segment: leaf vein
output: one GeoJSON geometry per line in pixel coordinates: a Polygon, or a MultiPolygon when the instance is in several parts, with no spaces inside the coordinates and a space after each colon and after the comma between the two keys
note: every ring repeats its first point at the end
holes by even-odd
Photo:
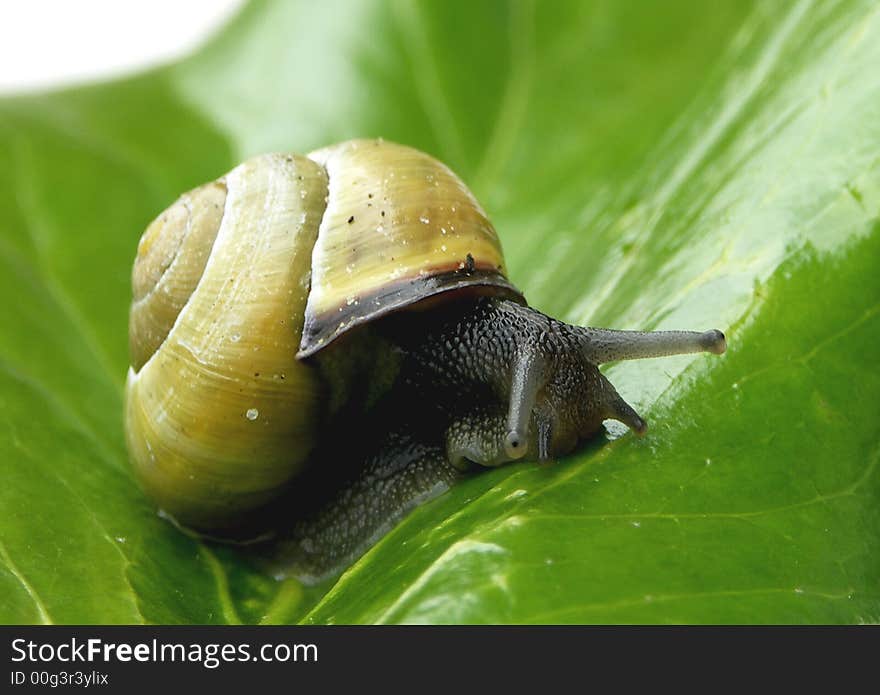
{"type": "MultiPolygon", "coordinates": [[[[80,494],[54,467],[50,467],[48,473],[67,491],[69,499],[76,503],[84,512],[84,516],[90,520],[100,535],[114,550],[122,559],[120,570],[123,582],[131,595],[132,605],[135,613],[144,623],[146,621],[140,608],[138,595],[131,582],[128,572],[133,563],[120,546],[111,536],[104,524],[97,516],[87,502],[80,494]]],[[[38,461],[37,457],[25,447],[21,441],[14,437],[10,440],[16,448],[34,461],[38,461]]]]}
{"type": "Polygon", "coordinates": [[[216,585],[218,598],[220,603],[224,618],[228,624],[240,625],[243,622],[238,614],[231,596],[228,578],[225,570],[215,554],[205,544],[199,543],[199,553],[206,563],[211,573],[216,585]]]}
{"type": "Polygon", "coordinates": [[[842,593],[822,590],[809,590],[798,587],[784,588],[775,588],[771,587],[754,589],[733,589],[709,591],[700,591],[677,594],[644,595],[640,597],[627,598],[613,601],[580,604],[562,607],[556,610],[548,611],[534,615],[529,622],[541,622],[571,613],[577,615],[586,611],[607,610],[649,605],[653,603],[660,603],[705,598],[732,598],[754,596],[782,594],[791,594],[801,596],[809,596],[834,601],[853,598],[854,589],[849,589],[842,593]]]}
{"type": "Polygon", "coordinates": [[[122,392],[122,377],[117,374],[109,358],[96,337],[91,326],[58,279],[50,270],[47,261],[45,246],[41,231],[49,226],[40,213],[41,208],[38,202],[38,194],[32,182],[39,180],[35,173],[35,167],[22,138],[14,138],[12,150],[18,174],[15,178],[17,188],[15,197],[25,223],[25,228],[36,255],[38,272],[44,279],[47,294],[79,334],[83,342],[117,393],[122,392]]]}
{"type": "Polygon", "coordinates": [[[425,28],[419,13],[419,4],[408,2],[396,2],[391,7],[402,30],[404,45],[414,66],[415,90],[430,125],[440,144],[452,160],[463,165],[466,160],[461,138],[444,89],[440,83],[437,66],[428,48],[431,44],[427,37],[425,28]]]}
{"type": "Polygon", "coordinates": [[[54,623],[48,611],[44,602],[34,588],[12,560],[4,543],[0,539],[0,557],[11,573],[21,585],[33,602],[42,623],[49,625],[54,623]]]}

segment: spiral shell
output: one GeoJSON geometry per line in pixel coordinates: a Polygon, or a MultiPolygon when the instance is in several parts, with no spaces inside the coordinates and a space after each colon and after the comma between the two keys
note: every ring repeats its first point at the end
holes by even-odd
{"type": "Polygon", "coordinates": [[[234,522],[240,513],[263,506],[301,469],[314,444],[317,384],[313,371],[296,359],[309,283],[310,257],[324,205],[327,182],[324,170],[306,157],[268,155],[247,161],[220,180],[185,195],[147,229],[141,241],[133,273],[134,298],[130,323],[133,366],[128,373],[126,426],[129,451],[142,484],[163,509],[184,525],[218,529],[234,522]]]}
{"type": "Polygon", "coordinates": [[[131,366],[126,385],[126,439],[137,477],[161,507],[181,524],[203,530],[227,529],[277,496],[303,468],[316,445],[322,386],[307,358],[353,327],[437,294],[455,290],[522,296],[506,279],[500,243],[484,212],[462,182],[445,166],[417,150],[383,141],[349,141],[305,155],[271,154],[251,158],[220,179],[185,194],[147,228],[140,242],[132,274],[133,298],[130,315],[131,366]]]}

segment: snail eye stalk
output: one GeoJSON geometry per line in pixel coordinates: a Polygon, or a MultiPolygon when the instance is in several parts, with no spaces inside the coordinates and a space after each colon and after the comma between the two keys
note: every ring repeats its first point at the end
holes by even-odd
{"type": "Polygon", "coordinates": [[[524,456],[528,449],[529,426],[539,390],[546,382],[547,366],[546,359],[534,348],[528,346],[519,352],[513,366],[512,373],[508,419],[508,432],[505,439],[505,451],[512,461],[524,456]]]}
{"type": "Polygon", "coordinates": [[[649,358],[701,352],[723,354],[726,350],[726,340],[722,331],[712,330],[703,332],[683,331],[628,331],[582,327],[573,327],[580,338],[582,354],[592,363],[598,365],[613,361],[649,358]]]}

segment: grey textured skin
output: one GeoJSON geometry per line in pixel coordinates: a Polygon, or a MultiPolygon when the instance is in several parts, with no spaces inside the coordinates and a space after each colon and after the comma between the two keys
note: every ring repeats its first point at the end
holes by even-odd
{"type": "Polygon", "coordinates": [[[495,466],[522,458],[546,460],[570,452],[581,440],[596,434],[605,419],[619,420],[641,435],[646,431],[646,422],[624,401],[596,366],[608,361],[704,351],[722,353],[726,345],[720,331],[647,333],[586,328],[569,325],[510,300],[482,297],[448,301],[424,312],[405,312],[376,323],[373,334],[358,343],[358,358],[346,358],[354,345],[342,345],[324,356],[321,367],[330,386],[327,441],[316,457],[325,482],[299,488],[326,490],[323,496],[311,494],[312,509],[273,550],[277,571],[314,582],[343,568],[415,505],[446,490],[463,472],[476,466],[495,466]],[[339,486],[340,461],[348,462],[346,482],[339,486]],[[373,384],[383,384],[378,396],[373,384]]]}

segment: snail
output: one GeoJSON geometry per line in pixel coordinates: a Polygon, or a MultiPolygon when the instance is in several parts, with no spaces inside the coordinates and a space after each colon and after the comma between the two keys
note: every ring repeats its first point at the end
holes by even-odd
{"type": "Polygon", "coordinates": [[[544,460],[568,453],[614,418],[641,436],[647,425],[597,369],[604,362],[703,351],[722,354],[727,344],[721,331],[618,331],[569,325],[531,308],[507,276],[499,238],[477,200],[449,168],[421,151],[382,140],[351,140],[306,154],[266,154],[247,160],[221,178],[184,194],[148,226],[139,243],[133,270],[129,333],[131,361],[125,393],[125,438],[136,477],[161,510],[181,527],[213,538],[246,539],[277,528],[271,551],[288,572],[312,582],[340,570],[417,503],[441,493],[467,470],[528,458],[544,460]]]}

